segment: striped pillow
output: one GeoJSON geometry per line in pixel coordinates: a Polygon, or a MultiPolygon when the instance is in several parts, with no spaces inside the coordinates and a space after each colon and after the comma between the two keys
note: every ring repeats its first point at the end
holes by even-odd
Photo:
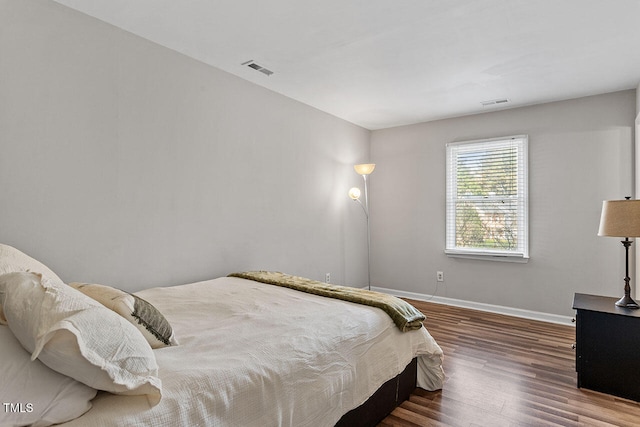
{"type": "Polygon", "coordinates": [[[170,324],[158,309],[147,301],[137,296],[109,286],[104,285],[73,282],[68,285],[74,288],[122,316],[131,323],[141,332],[152,348],[159,348],[178,344],[170,324]]]}

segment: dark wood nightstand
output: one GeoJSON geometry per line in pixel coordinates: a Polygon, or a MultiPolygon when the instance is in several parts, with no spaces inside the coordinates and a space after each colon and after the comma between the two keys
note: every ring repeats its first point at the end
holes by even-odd
{"type": "Polygon", "coordinates": [[[640,310],[627,309],[615,306],[616,298],[575,293],[573,307],[576,311],[576,358],[577,386],[634,400],[640,402],[640,310]]]}

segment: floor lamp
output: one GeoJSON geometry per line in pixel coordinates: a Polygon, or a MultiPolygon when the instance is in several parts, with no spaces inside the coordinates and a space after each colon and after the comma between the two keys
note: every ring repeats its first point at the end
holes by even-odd
{"type": "Polygon", "coordinates": [[[626,274],[624,280],[625,284],[624,289],[624,296],[615,303],[616,306],[633,309],[639,308],[639,305],[632,299],[631,294],[629,271],[629,249],[632,243],[628,237],[640,237],[640,200],[630,200],[630,196],[623,200],[603,201],[600,225],[598,235],[600,236],[623,237],[626,239],[621,242],[625,248],[626,258],[626,274]]]}
{"type": "Polygon", "coordinates": [[[353,166],[356,172],[364,178],[364,203],[360,200],[361,192],[359,188],[355,187],[349,190],[349,195],[353,200],[358,202],[362,207],[366,217],[367,229],[367,259],[368,281],[368,289],[371,290],[370,265],[371,265],[370,254],[370,230],[369,211],[368,196],[367,179],[368,175],[372,173],[375,167],[375,164],[358,164],[353,166]]]}

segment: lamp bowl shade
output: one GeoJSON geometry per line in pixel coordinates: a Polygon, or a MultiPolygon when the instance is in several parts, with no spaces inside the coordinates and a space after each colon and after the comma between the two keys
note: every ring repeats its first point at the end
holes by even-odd
{"type": "Polygon", "coordinates": [[[611,200],[609,201],[603,201],[601,217],[598,236],[625,237],[640,237],[640,200],[611,200]]]}
{"type": "Polygon", "coordinates": [[[361,175],[368,175],[372,173],[375,167],[375,164],[358,164],[353,166],[356,172],[357,173],[361,175]]]}
{"type": "Polygon", "coordinates": [[[360,198],[361,192],[359,188],[355,187],[354,187],[349,190],[349,197],[350,197],[354,200],[356,200],[360,198]]]}

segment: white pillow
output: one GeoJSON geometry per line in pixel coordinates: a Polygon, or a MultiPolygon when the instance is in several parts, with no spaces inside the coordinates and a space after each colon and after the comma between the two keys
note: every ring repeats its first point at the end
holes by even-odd
{"type": "Polygon", "coordinates": [[[178,343],[174,336],[172,328],[170,324],[162,314],[151,304],[145,300],[137,296],[109,286],[96,284],[90,284],[73,282],[68,285],[72,287],[117,313],[127,320],[140,331],[152,348],[159,348],[172,345],[177,345],[178,343]]]}
{"type": "Polygon", "coordinates": [[[56,372],[46,366],[38,360],[31,361],[29,353],[23,348],[7,326],[0,326],[0,376],[2,383],[0,390],[0,419],[0,426],[22,426],[26,425],[43,426],[64,422],[77,418],[91,408],[91,401],[95,396],[97,391],[69,377],[56,372]]]}
{"type": "Polygon", "coordinates": [[[158,367],[152,349],[137,329],[117,314],[65,284],[59,285],[34,273],[10,273],[0,277],[0,302],[3,306],[9,327],[24,348],[32,354],[32,360],[38,358],[46,365],[91,387],[119,394],[138,395],[147,395],[152,406],[157,404],[161,397],[161,382],[157,375],[158,367]]]}
{"type": "MultiPolygon", "coordinates": [[[[4,244],[0,244],[0,275],[13,272],[26,272],[28,271],[42,274],[42,276],[56,283],[61,284],[64,282],[51,270],[43,264],[15,248],[4,244]]],[[[0,324],[6,324],[6,320],[3,314],[2,306],[0,304],[0,324]]]]}

